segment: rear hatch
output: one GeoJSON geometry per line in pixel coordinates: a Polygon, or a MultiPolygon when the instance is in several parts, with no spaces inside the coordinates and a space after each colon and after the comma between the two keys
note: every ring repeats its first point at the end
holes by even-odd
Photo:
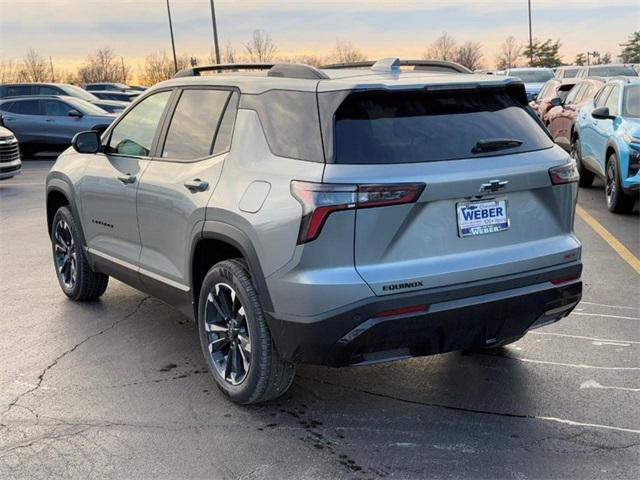
{"type": "Polygon", "coordinates": [[[434,91],[368,91],[351,93],[341,103],[334,115],[332,162],[326,165],[323,182],[360,185],[359,191],[423,187],[422,193],[409,203],[356,209],[355,222],[354,256],[356,269],[377,295],[383,295],[470,282],[540,269],[576,260],[580,254],[580,245],[572,232],[576,188],[575,171],[565,152],[555,146],[541,127],[525,109],[522,93],[512,88],[473,89],[434,91]]]}

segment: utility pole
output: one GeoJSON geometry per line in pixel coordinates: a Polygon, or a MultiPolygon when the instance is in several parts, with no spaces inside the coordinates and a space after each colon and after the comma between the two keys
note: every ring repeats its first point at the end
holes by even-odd
{"type": "Polygon", "coordinates": [[[52,83],[53,82],[57,81],[55,79],[54,67],[53,66],[52,58],[51,56],[49,57],[50,61],[51,79],[52,83]]]}
{"type": "Polygon", "coordinates": [[[124,60],[123,56],[121,56],[121,62],[122,72],[121,79],[122,83],[127,83],[126,72],[124,60]]]}
{"type": "Polygon", "coordinates": [[[531,0],[528,0],[528,11],[529,33],[529,39],[530,61],[530,65],[534,64],[533,63],[533,51],[532,30],[532,26],[531,5],[531,0]]]}
{"type": "Polygon", "coordinates": [[[214,45],[216,64],[220,64],[221,60],[220,57],[218,37],[217,31],[217,27],[215,13],[214,0],[210,0],[212,23],[214,41],[214,45]]]}
{"type": "Polygon", "coordinates": [[[166,0],[167,9],[168,17],[170,32],[172,48],[174,64],[174,72],[177,73],[178,69],[174,37],[172,23],[170,7],[169,2],[169,0],[166,0]]]}

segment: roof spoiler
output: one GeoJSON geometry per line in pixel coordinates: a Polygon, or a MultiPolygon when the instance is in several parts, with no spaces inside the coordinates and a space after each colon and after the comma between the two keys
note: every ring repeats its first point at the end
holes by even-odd
{"type": "Polygon", "coordinates": [[[447,70],[458,73],[465,73],[470,74],[474,72],[457,63],[448,61],[436,60],[402,60],[398,58],[391,57],[375,61],[368,61],[330,64],[321,66],[320,69],[341,69],[364,68],[368,68],[374,71],[383,71],[390,72],[397,71],[404,66],[413,66],[415,70],[436,71],[440,71],[447,70]]]}
{"type": "Polygon", "coordinates": [[[196,76],[200,76],[202,72],[215,72],[220,73],[226,71],[255,70],[267,70],[267,76],[285,78],[308,79],[328,79],[329,77],[322,71],[312,66],[303,64],[294,64],[282,63],[278,64],[272,63],[235,63],[231,64],[215,64],[203,66],[198,66],[185,69],[178,71],[173,78],[178,78],[196,76]]]}

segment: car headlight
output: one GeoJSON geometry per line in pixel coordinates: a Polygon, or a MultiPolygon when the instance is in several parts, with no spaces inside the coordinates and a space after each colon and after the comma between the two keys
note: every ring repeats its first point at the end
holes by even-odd
{"type": "Polygon", "coordinates": [[[16,139],[15,135],[8,135],[10,136],[0,137],[0,142],[3,143],[12,143],[16,141],[16,139]]]}
{"type": "Polygon", "coordinates": [[[640,144],[640,137],[633,136],[627,132],[625,130],[622,134],[622,137],[625,142],[628,143],[640,144]]]}

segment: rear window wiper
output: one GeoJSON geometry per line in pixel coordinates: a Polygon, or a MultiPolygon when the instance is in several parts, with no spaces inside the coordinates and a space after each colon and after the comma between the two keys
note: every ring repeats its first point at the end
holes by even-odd
{"type": "Polygon", "coordinates": [[[489,139],[479,140],[476,144],[472,149],[472,153],[476,154],[477,153],[496,151],[506,149],[520,147],[524,142],[516,139],[502,138],[497,138],[495,139],[489,139]]]}

